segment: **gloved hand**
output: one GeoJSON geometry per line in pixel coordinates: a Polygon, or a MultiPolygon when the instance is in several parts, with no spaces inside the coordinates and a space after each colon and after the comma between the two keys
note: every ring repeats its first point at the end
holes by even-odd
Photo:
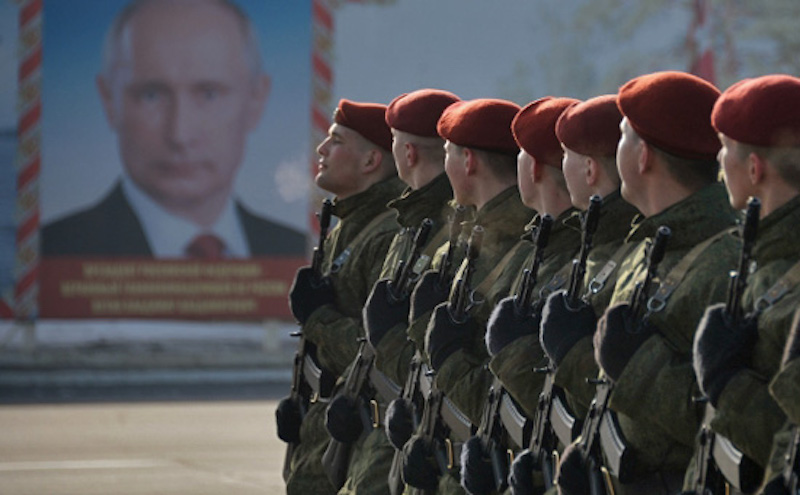
{"type": "Polygon", "coordinates": [[[418,318],[433,310],[433,308],[447,299],[449,294],[449,284],[441,288],[438,283],[439,271],[429,270],[422,275],[416,285],[410,297],[410,304],[409,321],[414,321],[418,318]]]}
{"type": "Polygon", "coordinates": [[[544,495],[545,488],[541,481],[536,481],[533,476],[534,470],[539,468],[535,464],[533,455],[529,449],[525,449],[516,456],[510,468],[508,480],[512,495],[544,495]]]}
{"type": "Polygon", "coordinates": [[[634,321],[630,311],[630,306],[626,303],[622,303],[609,307],[599,321],[594,336],[594,345],[595,359],[606,374],[613,381],[617,381],[630,360],[641,345],[655,333],[656,329],[647,321],[634,321]]]}
{"type": "Polygon", "coordinates": [[[426,337],[426,349],[431,361],[432,368],[437,371],[451,354],[462,348],[468,337],[476,331],[477,325],[472,317],[468,316],[465,322],[459,323],[453,321],[447,303],[443,303],[435,307],[427,328],[426,337]]]}
{"type": "Polygon", "coordinates": [[[423,438],[419,436],[413,436],[405,445],[403,449],[404,457],[402,476],[403,480],[407,484],[413,487],[425,490],[436,490],[440,473],[436,460],[432,451],[423,438]]]}
{"type": "Polygon", "coordinates": [[[538,330],[539,324],[539,313],[527,311],[522,315],[518,315],[515,309],[515,296],[510,296],[501,300],[494,308],[487,323],[487,331],[485,335],[485,340],[488,352],[492,356],[497,354],[510,343],[523,336],[532,334],[538,330]]]}
{"type": "Polygon", "coordinates": [[[386,411],[385,428],[386,434],[389,440],[396,449],[402,450],[404,445],[412,436],[414,429],[414,405],[408,399],[402,398],[397,398],[389,403],[386,411]]]}
{"type": "Polygon", "coordinates": [[[303,419],[299,403],[290,397],[285,397],[279,403],[276,410],[277,433],[279,438],[287,443],[296,443],[300,442],[300,430],[303,419]]]}
{"type": "Polygon", "coordinates": [[[469,493],[475,495],[487,495],[495,491],[495,486],[491,462],[484,453],[480,440],[477,436],[472,436],[463,444],[461,454],[461,463],[460,470],[462,487],[469,493]]]}
{"type": "Polygon", "coordinates": [[[701,389],[715,408],[723,390],[731,378],[737,373],[748,366],[757,337],[757,323],[755,319],[745,317],[741,322],[733,321],[725,312],[725,305],[721,303],[707,308],[695,334],[693,349],[694,369],[701,389]]]}
{"type": "Polygon", "coordinates": [[[314,279],[314,273],[311,267],[307,266],[299,269],[296,274],[293,284],[290,290],[289,296],[290,308],[297,321],[304,324],[315,310],[326,304],[333,304],[335,300],[334,290],[329,277],[323,277],[318,283],[314,279]]]}
{"type": "Polygon", "coordinates": [[[782,367],[784,367],[790,362],[800,357],[800,310],[795,315],[790,332],[789,336],[788,336],[782,359],[782,367]]]}
{"type": "Polygon", "coordinates": [[[597,319],[592,308],[580,299],[576,308],[569,307],[567,303],[566,292],[562,290],[550,295],[545,303],[543,308],[540,329],[540,341],[544,351],[555,366],[559,365],[567,354],[577,342],[586,336],[592,335],[595,331],[597,319]]]}
{"type": "Polygon", "coordinates": [[[376,282],[366,302],[362,314],[367,336],[374,349],[390,329],[401,323],[407,323],[410,306],[408,296],[398,301],[390,292],[390,282],[387,278],[376,282]]]}
{"type": "Polygon", "coordinates": [[[571,443],[564,451],[560,460],[556,477],[556,483],[559,495],[585,495],[590,493],[590,483],[585,462],[577,447],[577,443],[571,443]]]}
{"type": "Polygon", "coordinates": [[[359,399],[353,399],[344,395],[337,395],[329,404],[326,410],[326,414],[325,425],[332,438],[340,442],[347,443],[353,443],[359,438],[364,429],[364,425],[361,415],[359,399]]]}

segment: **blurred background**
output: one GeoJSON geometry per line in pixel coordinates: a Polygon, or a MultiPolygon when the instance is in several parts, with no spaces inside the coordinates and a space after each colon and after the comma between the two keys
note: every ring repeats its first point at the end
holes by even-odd
{"type": "MultiPolygon", "coordinates": [[[[216,276],[203,287],[241,287],[220,299],[219,290],[191,291],[194,279],[163,277],[185,263],[181,260],[103,259],[88,257],[57,259],[40,256],[40,229],[46,223],[98,201],[120,171],[115,138],[106,123],[94,83],[101,64],[101,44],[109,23],[128,0],[0,0],[0,404],[0,419],[17,433],[0,440],[0,483],[4,493],[124,493],[107,489],[120,480],[160,480],[162,493],[201,493],[191,478],[203,472],[211,493],[279,492],[283,445],[274,437],[272,411],[275,400],[287,392],[296,342],[288,335],[295,327],[284,304],[294,269],[306,262],[308,251],[289,257],[260,257],[232,262],[209,262],[216,276]],[[138,291],[135,296],[99,292],[86,273],[122,263],[141,274],[130,281],[106,269],[103,284],[146,284],[153,281],[142,268],[156,266],[160,283],[184,284],[185,292],[138,291]],[[65,478],[90,480],[96,491],[75,487],[42,491],[41,479],[61,484],[65,478]],[[210,430],[223,435],[203,459],[179,460],[198,453],[197,439],[211,439],[210,430]],[[22,450],[12,442],[31,438],[31,431],[45,432],[37,446],[22,450]],[[113,449],[93,451],[69,446],[89,439],[113,449]],[[166,453],[136,451],[171,444],[166,453]],[[245,429],[230,431],[213,426],[235,423],[245,429]],[[256,273],[255,279],[236,279],[240,272],[256,273]],[[96,428],[96,433],[77,434],[77,427],[96,428]],[[172,303],[152,311],[153,301],[172,303]],[[142,409],[145,404],[161,407],[155,412],[142,409]]],[[[387,103],[400,94],[424,87],[448,89],[463,98],[502,97],[522,105],[545,95],[585,98],[616,91],[620,85],[639,74],[666,69],[693,72],[723,89],[742,78],[772,73],[798,74],[800,67],[800,3],[795,0],[493,0],[234,0],[254,23],[272,85],[264,117],[250,138],[236,187],[237,194],[252,211],[307,234],[309,248],[315,241],[314,213],[323,195],[313,185],[314,149],[324,136],[339,98],[387,103]]],[[[129,493],[155,493],[134,483],[124,483],[129,493]]]]}

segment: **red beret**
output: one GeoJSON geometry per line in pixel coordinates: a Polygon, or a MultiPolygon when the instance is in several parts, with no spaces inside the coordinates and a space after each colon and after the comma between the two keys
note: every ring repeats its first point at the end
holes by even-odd
{"type": "Polygon", "coordinates": [[[412,134],[425,137],[439,137],[437,130],[437,123],[443,111],[452,104],[460,100],[455,94],[446,91],[434,89],[422,89],[410,93],[406,93],[397,97],[388,105],[385,115],[386,122],[389,127],[412,134]]]}
{"type": "Polygon", "coordinates": [[[635,78],[623,85],[618,92],[618,105],[622,113],[639,136],[649,143],[665,151],[683,158],[701,160],[714,160],[721,145],[711,124],[711,112],[715,102],[719,95],[719,90],[710,83],[696,76],[683,72],[667,71],[653,73],[635,78]]]}
{"type": "Polygon", "coordinates": [[[556,134],[559,140],[569,149],[586,156],[614,156],[621,134],[619,126],[622,116],[618,108],[616,95],[604,95],[592,98],[583,102],[575,103],[564,111],[559,118],[556,125],[556,134]]]}
{"type": "Polygon", "coordinates": [[[456,102],[445,109],[437,124],[437,131],[441,137],[459,146],[480,149],[500,153],[516,155],[519,150],[511,132],[511,123],[520,106],[506,100],[496,99],[476,99],[474,100],[456,102]]]}
{"type": "Polygon", "coordinates": [[[530,103],[519,111],[512,122],[512,128],[515,139],[519,146],[539,162],[561,168],[563,151],[555,131],[556,123],[563,112],[572,105],[580,101],[572,98],[562,98],[544,97],[530,103]]]}
{"type": "Polygon", "coordinates": [[[366,139],[387,151],[391,151],[392,145],[392,135],[390,130],[385,121],[386,105],[371,103],[362,103],[341,99],[334,113],[334,120],[336,123],[349,128],[359,133],[366,139]]]}
{"type": "Polygon", "coordinates": [[[776,146],[800,146],[800,79],[788,75],[774,74],[740,81],[727,89],[716,102],[712,115],[712,123],[716,130],[737,141],[753,145],[769,147],[776,146]]]}

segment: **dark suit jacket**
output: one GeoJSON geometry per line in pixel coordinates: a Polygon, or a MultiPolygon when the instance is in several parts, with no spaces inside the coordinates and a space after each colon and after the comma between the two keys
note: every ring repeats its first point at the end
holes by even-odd
{"type": "MultiPolygon", "coordinates": [[[[138,218],[123,195],[121,184],[118,183],[109,194],[94,206],[53,222],[42,228],[42,256],[49,256],[139,256],[152,257],[152,253],[138,218]]],[[[236,209],[242,224],[252,256],[283,255],[305,256],[306,238],[304,234],[296,230],[254,215],[237,202],[236,209]]]]}

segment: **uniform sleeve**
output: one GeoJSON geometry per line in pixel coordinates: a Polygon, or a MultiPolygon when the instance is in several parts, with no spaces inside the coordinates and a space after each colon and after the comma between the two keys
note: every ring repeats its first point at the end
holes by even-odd
{"type": "Polygon", "coordinates": [[[380,341],[376,350],[376,367],[395,383],[402,386],[405,382],[408,375],[409,367],[412,358],[415,352],[415,345],[408,340],[406,332],[406,325],[400,324],[392,328],[380,341]]]}
{"type": "Polygon", "coordinates": [[[691,361],[688,356],[683,356],[676,354],[661,335],[655,334],[645,342],[628,363],[615,386],[610,403],[612,409],[624,414],[635,420],[660,425],[675,441],[693,447],[697,430],[700,426],[703,415],[703,406],[692,398],[701,395],[697,385],[691,361]]]}
{"type": "Polygon", "coordinates": [[[785,366],[774,378],[770,386],[770,391],[773,397],[794,424],[800,424],[800,359],[794,359],[785,366]]]}
{"type": "Polygon", "coordinates": [[[339,377],[355,358],[359,347],[358,339],[363,333],[360,319],[347,316],[341,313],[332,305],[328,304],[319,308],[312,313],[302,330],[307,339],[317,345],[317,357],[321,365],[339,377]]]}
{"type": "Polygon", "coordinates": [[[769,394],[767,381],[761,376],[748,369],[736,374],[725,387],[720,397],[715,417],[712,423],[713,429],[729,439],[746,454],[763,467],[768,462],[774,434],[784,425],[786,417],[778,405],[769,394]]]}
{"type": "Polygon", "coordinates": [[[545,379],[545,373],[536,373],[533,368],[546,366],[546,362],[538,340],[538,335],[527,335],[518,339],[504,348],[497,354],[491,358],[489,365],[492,373],[499,378],[508,392],[519,404],[529,418],[535,417],[538,401],[545,379]],[[539,356],[538,360],[535,356],[539,356]]]}
{"type": "Polygon", "coordinates": [[[567,391],[570,404],[578,415],[583,414],[588,410],[596,391],[596,386],[588,382],[588,378],[597,378],[599,371],[593,352],[592,336],[587,336],[578,341],[566,355],[556,370],[555,379],[555,384],[567,391]]]}
{"type": "Polygon", "coordinates": [[[484,406],[493,377],[487,368],[485,358],[481,359],[463,350],[458,350],[449,357],[437,371],[436,378],[436,383],[439,388],[469,419],[475,426],[480,424],[484,406]]]}

